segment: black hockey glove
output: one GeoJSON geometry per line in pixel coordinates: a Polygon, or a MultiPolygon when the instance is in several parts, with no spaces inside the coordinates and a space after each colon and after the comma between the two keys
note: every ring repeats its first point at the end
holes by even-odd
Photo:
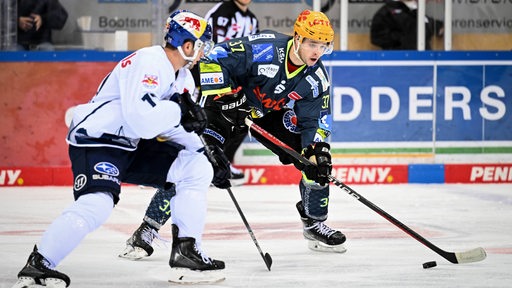
{"type": "Polygon", "coordinates": [[[187,132],[196,132],[199,136],[203,133],[207,125],[207,119],[206,114],[202,108],[196,103],[192,99],[190,93],[187,91],[178,96],[176,100],[179,105],[181,109],[182,115],[181,120],[181,124],[187,132]]]}
{"type": "Polygon", "coordinates": [[[207,158],[212,164],[214,171],[214,175],[212,183],[215,187],[222,189],[226,189],[231,187],[231,184],[229,180],[231,177],[230,163],[228,159],[220,147],[216,145],[208,145],[205,147],[207,158]]]}
{"type": "Polygon", "coordinates": [[[330,150],[330,144],[323,142],[317,142],[307,146],[307,147],[303,149],[302,154],[303,156],[311,161],[317,165],[306,165],[303,170],[304,173],[309,180],[313,180],[323,186],[324,185],[329,182],[328,176],[330,175],[332,170],[332,166],[330,150]]]}

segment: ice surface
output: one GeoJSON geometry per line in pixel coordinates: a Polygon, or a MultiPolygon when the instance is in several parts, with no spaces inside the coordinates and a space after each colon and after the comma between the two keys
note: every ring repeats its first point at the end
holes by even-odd
{"type": "MultiPolygon", "coordinates": [[[[343,231],[347,236],[346,246],[348,250],[345,254],[332,254],[309,251],[301,233],[301,225],[295,206],[299,194],[297,186],[239,186],[232,189],[264,253],[269,253],[273,259],[272,271],[268,271],[226,190],[211,188],[209,195],[209,210],[203,245],[209,256],[226,261],[227,280],[213,285],[199,285],[201,287],[406,287],[512,287],[512,184],[435,185],[399,185],[351,185],[357,192],[442,249],[451,252],[460,252],[481,246],[486,249],[488,256],[484,261],[470,264],[452,264],[441,257],[335,186],[331,187],[329,225],[343,231]],[[422,269],[422,262],[437,261],[438,266],[430,269],[422,269]]],[[[118,253],[123,250],[125,241],[139,225],[146,207],[153,193],[153,189],[125,186],[121,195],[122,199],[107,222],[83,241],[80,246],[59,265],[58,270],[71,276],[71,287],[171,287],[180,285],[167,283],[169,248],[162,244],[149,259],[134,262],[117,258],[118,253]]],[[[0,218],[2,223],[0,233],[0,287],[10,287],[15,283],[16,275],[24,264],[32,248],[51,221],[72,201],[71,187],[26,187],[10,188],[2,187],[0,191],[0,218]]],[[[170,225],[166,224],[161,231],[163,236],[170,239],[170,225]]]]}

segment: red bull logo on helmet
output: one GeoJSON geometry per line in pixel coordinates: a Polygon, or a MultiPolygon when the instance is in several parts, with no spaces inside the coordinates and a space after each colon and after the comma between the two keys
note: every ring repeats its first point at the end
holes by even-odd
{"type": "Polygon", "coordinates": [[[198,17],[191,13],[181,13],[179,19],[177,19],[177,22],[188,31],[192,34],[198,38],[200,38],[206,28],[207,24],[207,22],[203,19],[198,18],[198,17]]]}

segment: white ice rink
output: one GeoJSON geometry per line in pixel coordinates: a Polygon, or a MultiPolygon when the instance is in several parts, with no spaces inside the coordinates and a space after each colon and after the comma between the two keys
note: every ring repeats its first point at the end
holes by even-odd
{"type": "MultiPolygon", "coordinates": [[[[226,261],[227,280],[213,285],[201,285],[197,287],[291,287],[295,288],[336,287],[512,287],[512,185],[354,185],[350,187],[442,249],[451,252],[459,252],[482,246],[488,253],[487,259],[481,262],[468,264],[452,264],[441,257],[335,186],[331,190],[331,200],[328,225],[343,231],[347,236],[347,254],[318,253],[308,250],[301,233],[301,224],[294,205],[299,198],[297,186],[240,186],[232,189],[263,251],[270,254],[273,259],[272,271],[268,271],[226,190],[211,188],[209,196],[209,212],[203,245],[209,256],[226,261]],[[422,262],[437,261],[438,266],[430,269],[422,269],[422,262]]],[[[106,224],[86,238],[78,248],[59,265],[58,269],[71,277],[71,287],[162,287],[183,286],[167,282],[169,248],[164,246],[156,247],[155,252],[149,259],[135,262],[120,259],[116,256],[124,247],[124,242],[139,225],[153,190],[129,186],[123,188],[121,201],[106,224]]],[[[67,187],[36,187],[4,188],[0,189],[0,256],[0,287],[11,287],[16,279],[16,275],[24,264],[33,246],[47,226],[72,199],[71,189],[67,187]]],[[[165,238],[170,238],[168,223],[161,231],[165,238]]]]}

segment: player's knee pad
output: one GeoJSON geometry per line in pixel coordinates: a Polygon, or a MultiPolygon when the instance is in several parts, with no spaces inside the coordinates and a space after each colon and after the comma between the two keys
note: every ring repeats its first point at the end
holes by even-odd
{"type": "Polygon", "coordinates": [[[77,200],[64,211],[63,214],[72,224],[76,229],[83,230],[88,230],[85,232],[92,232],[103,224],[109,218],[114,206],[112,194],[107,192],[94,192],[96,193],[91,193],[80,196],[77,200]]]}
{"type": "Polygon", "coordinates": [[[164,225],[171,216],[171,211],[170,207],[171,199],[176,193],[175,185],[171,183],[171,187],[168,189],[158,189],[153,196],[144,216],[144,221],[150,224],[153,228],[160,229],[164,225]]]}
{"type": "Polygon", "coordinates": [[[179,151],[179,153],[177,158],[171,166],[167,178],[168,182],[174,183],[178,186],[191,186],[208,187],[213,177],[213,168],[211,164],[204,153],[185,150],[179,151]]]}
{"type": "Polygon", "coordinates": [[[301,179],[299,186],[300,191],[305,214],[309,217],[316,220],[323,221],[327,218],[328,211],[329,197],[329,185],[324,186],[301,179]]]}

